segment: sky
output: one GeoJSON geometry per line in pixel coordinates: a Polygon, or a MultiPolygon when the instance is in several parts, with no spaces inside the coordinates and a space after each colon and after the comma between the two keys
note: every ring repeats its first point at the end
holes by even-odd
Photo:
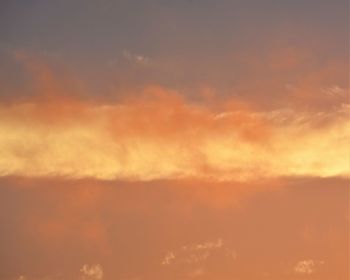
{"type": "Polygon", "coordinates": [[[349,3],[345,0],[177,0],[130,0],[16,1],[2,0],[0,7],[0,279],[7,280],[297,280],[349,280],[349,198],[350,155],[349,86],[349,3]]]}

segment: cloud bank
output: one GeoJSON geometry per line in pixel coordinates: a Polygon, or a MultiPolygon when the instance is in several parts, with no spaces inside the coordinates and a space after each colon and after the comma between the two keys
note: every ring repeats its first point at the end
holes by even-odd
{"type": "MultiPolygon", "coordinates": [[[[148,86],[137,90],[133,95],[124,92],[118,100],[92,100],[79,92],[79,81],[58,74],[44,62],[23,52],[15,52],[16,59],[33,75],[33,90],[37,93],[30,96],[20,95],[10,101],[0,102],[0,176],[51,177],[61,177],[73,179],[92,178],[103,180],[121,180],[136,181],[194,179],[213,181],[247,181],[288,176],[340,177],[349,176],[348,145],[350,136],[349,105],[339,104],[328,110],[302,110],[290,107],[267,110],[259,109],[236,99],[210,94],[209,99],[195,100],[180,92],[159,86],[148,86]]],[[[332,95],[346,92],[336,85],[328,90],[332,95]]]]}
{"type": "Polygon", "coordinates": [[[121,180],[144,181],[160,179],[179,179],[190,178],[221,181],[246,181],[264,178],[287,176],[307,176],[322,177],[347,176],[349,171],[348,154],[350,127],[348,116],[348,106],[344,105],[331,112],[298,112],[291,110],[278,110],[266,112],[259,112],[235,102],[226,102],[213,106],[190,102],[176,92],[157,87],[144,89],[142,97],[126,99],[117,103],[107,105],[58,96],[42,99],[29,100],[0,106],[0,176],[55,177],[80,178],[90,177],[105,180],[121,180]]]}

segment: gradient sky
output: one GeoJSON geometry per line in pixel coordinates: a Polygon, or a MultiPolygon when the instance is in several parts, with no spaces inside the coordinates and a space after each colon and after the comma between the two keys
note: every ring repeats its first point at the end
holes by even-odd
{"type": "Polygon", "coordinates": [[[16,1],[3,0],[0,4],[0,278],[6,280],[269,280],[349,280],[349,174],[350,169],[349,74],[349,4],[347,0],[176,0],[116,1],[108,0],[16,1]]]}

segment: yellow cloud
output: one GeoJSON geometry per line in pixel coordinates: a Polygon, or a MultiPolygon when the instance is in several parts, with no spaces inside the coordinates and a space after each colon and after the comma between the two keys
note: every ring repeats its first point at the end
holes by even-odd
{"type": "Polygon", "coordinates": [[[181,179],[185,178],[224,181],[238,180],[244,181],[285,176],[304,176],[327,177],[349,175],[349,149],[350,127],[346,106],[331,113],[310,112],[306,113],[287,110],[267,112],[256,112],[240,106],[226,106],[223,112],[209,106],[190,103],[175,93],[159,88],[149,88],[146,92],[152,92],[136,99],[130,99],[117,104],[103,105],[55,97],[47,101],[37,100],[0,107],[0,176],[57,177],[78,178],[91,177],[104,180],[125,180],[144,181],[160,179],[181,179]]]}

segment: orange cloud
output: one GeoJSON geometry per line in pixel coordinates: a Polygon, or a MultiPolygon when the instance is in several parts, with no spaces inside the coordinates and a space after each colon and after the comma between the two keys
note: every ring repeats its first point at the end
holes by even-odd
{"type": "Polygon", "coordinates": [[[157,87],[145,89],[142,97],[129,99],[122,102],[107,105],[88,103],[72,99],[62,100],[57,95],[54,100],[38,101],[14,104],[0,107],[0,176],[56,177],[80,178],[89,177],[106,180],[126,180],[143,181],[159,179],[176,179],[189,178],[222,181],[239,180],[244,181],[253,179],[286,176],[313,176],[320,177],[345,176],[349,170],[347,157],[350,125],[346,115],[348,108],[345,106],[331,113],[296,112],[291,110],[279,110],[267,112],[255,112],[244,107],[230,106],[221,106],[225,111],[205,105],[192,104],[175,92],[157,87]]]}
{"type": "Polygon", "coordinates": [[[69,79],[59,79],[46,64],[24,53],[18,52],[16,56],[33,74],[37,94],[28,99],[0,105],[0,176],[51,177],[61,177],[77,179],[89,177],[104,180],[121,180],[138,181],[184,179],[216,181],[247,181],[285,176],[312,176],[319,177],[348,176],[349,166],[347,157],[350,132],[350,125],[347,117],[348,105],[343,105],[329,112],[306,112],[283,109],[268,111],[258,111],[251,107],[235,100],[216,98],[212,96],[210,102],[191,102],[178,92],[157,86],[145,87],[135,96],[125,97],[117,102],[105,102],[88,100],[78,97],[78,93],[72,89],[69,79]]]}

